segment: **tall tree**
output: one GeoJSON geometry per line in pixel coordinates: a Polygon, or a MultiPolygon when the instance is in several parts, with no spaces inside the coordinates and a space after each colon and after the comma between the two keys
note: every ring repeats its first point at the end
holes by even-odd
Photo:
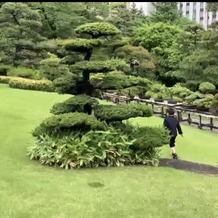
{"type": "Polygon", "coordinates": [[[207,10],[213,12],[217,12],[218,10],[218,3],[216,2],[206,2],[207,4],[207,10]]]}
{"type": "Polygon", "coordinates": [[[25,54],[31,58],[31,55],[37,56],[37,53],[33,54],[28,49],[35,46],[39,42],[44,39],[40,34],[40,30],[42,26],[41,19],[38,11],[31,9],[28,5],[23,3],[8,2],[4,3],[0,9],[0,26],[1,30],[0,34],[1,38],[0,46],[3,56],[1,57],[2,61],[6,63],[15,65],[19,64],[18,58],[20,57],[20,53],[25,54]]]}
{"type": "Polygon", "coordinates": [[[137,9],[134,3],[129,9],[128,9],[125,2],[114,2],[116,3],[111,3],[110,8],[110,13],[108,19],[105,19],[110,22],[118,28],[120,29],[124,36],[131,36],[136,28],[140,25],[146,22],[146,17],[144,16],[142,11],[137,9]]]}
{"type": "Polygon", "coordinates": [[[151,20],[154,22],[160,22],[174,24],[178,23],[182,16],[182,14],[179,10],[177,4],[177,2],[157,2],[153,3],[153,4],[155,8],[155,11],[153,12],[151,16],[151,20]]]}
{"type": "Polygon", "coordinates": [[[74,30],[77,26],[88,22],[92,22],[97,21],[103,16],[107,16],[109,9],[108,3],[102,2],[103,3],[89,2],[32,2],[28,4],[33,8],[39,10],[40,14],[42,18],[43,26],[43,33],[46,37],[50,39],[57,38],[68,38],[74,36],[74,30]]]}

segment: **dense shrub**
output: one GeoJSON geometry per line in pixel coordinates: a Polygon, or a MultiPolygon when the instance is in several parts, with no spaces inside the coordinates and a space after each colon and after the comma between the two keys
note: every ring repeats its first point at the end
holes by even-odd
{"type": "Polygon", "coordinates": [[[0,76],[0,83],[7,84],[8,84],[11,78],[15,78],[14,77],[2,76],[0,76]]]}
{"type": "Polygon", "coordinates": [[[176,97],[178,97],[182,99],[184,99],[191,94],[192,94],[192,91],[187,88],[182,86],[179,84],[178,84],[173,87],[172,88],[172,95],[176,97]]]}
{"type": "Polygon", "coordinates": [[[213,99],[212,102],[211,106],[212,108],[216,108],[217,110],[218,106],[218,94],[216,94],[213,99]]]}
{"type": "Polygon", "coordinates": [[[33,90],[44,91],[48,92],[52,92],[54,91],[54,87],[52,82],[47,80],[33,80],[21,78],[11,78],[9,82],[9,87],[14,88],[20,89],[33,90]]]}
{"type": "Polygon", "coordinates": [[[41,79],[42,77],[42,75],[40,71],[39,70],[35,70],[30,68],[21,67],[17,67],[17,68],[14,67],[9,69],[8,70],[7,76],[18,77],[29,79],[41,79]]]}
{"type": "Polygon", "coordinates": [[[47,135],[39,138],[34,146],[30,148],[28,153],[31,159],[38,159],[42,164],[58,166],[62,168],[68,169],[86,167],[113,166],[119,166],[137,164],[143,164],[158,165],[158,151],[155,146],[161,146],[165,144],[165,141],[162,141],[163,137],[163,129],[159,128],[149,128],[145,137],[143,133],[145,129],[140,127],[135,127],[134,131],[140,138],[134,138],[131,134],[121,134],[120,131],[114,128],[110,128],[106,131],[91,131],[81,136],[77,134],[62,138],[52,138],[47,135]],[[158,139],[157,136],[161,136],[158,139]]]}
{"type": "Polygon", "coordinates": [[[69,113],[57,115],[52,116],[46,119],[34,130],[33,135],[36,136],[47,134],[51,136],[57,136],[68,135],[75,132],[86,132],[90,130],[101,130],[105,128],[105,124],[97,120],[94,116],[89,115],[82,113],[76,112],[74,113],[69,113]]]}
{"type": "Polygon", "coordinates": [[[129,104],[109,105],[99,105],[94,109],[94,113],[97,118],[101,120],[104,120],[108,122],[120,121],[128,119],[132,117],[148,117],[152,116],[152,109],[148,106],[144,104],[136,104],[132,103],[134,104],[129,104]]]}
{"type": "Polygon", "coordinates": [[[133,76],[129,76],[125,75],[122,71],[112,71],[114,72],[107,73],[105,76],[101,74],[101,75],[92,76],[91,80],[93,85],[104,90],[111,89],[115,89],[115,90],[127,88],[135,86],[139,86],[144,88],[143,89],[144,91],[149,89],[152,83],[150,80],[144,78],[133,76]]]}
{"type": "Polygon", "coordinates": [[[0,64],[0,76],[6,76],[8,72],[8,70],[13,66],[2,64],[0,64]]]}
{"type": "Polygon", "coordinates": [[[99,102],[95,99],[89,96],[85,95],[77,95],[74,97],[72,97],[61,103],[57,103],[52,107],[51,112],[52,113],[56,115],[61,114],[73,112],[82,112],[86,113],[90,111],[87,111],[87,110],[90,105],[91,109],[93,105],[97,105],[98,103],[99,102]]]}
{"type": "Polygon", "coordinates": [[[204,96],[202,94],[198,92],[195,92],[191,94],[186,97],[185,96],[185,101],[188,103],[192,103],[194,101],[198,99],[200,99],[204,96]]]}
{"type": "MultiPolygon", "coordinates": [[[[127,44],[129,45],[124,45],[124,46],[117,49],[116,50],[114,56],[115,54],[115,57],[121,58],[128,62],[131,60],[129,59],[136,59],[139,63],[139,65],[137,69],[137,74],[151,78],[152,77],[153,79],[155,70],[155,65],[153,61],[152,60],[151,54],[144,48],[141,46],[134,46],[127,44]]],[[[132,74],[133,74],[132,70],[131,73],[132,74]]]]}
{"type": "Polygon", "coordinates": [[[211,84],[213,83],[206,82],[204,82],[199,85],[199,90],[203,93],[213,93],[216,89],[215,85],[211,84]]]}
{"type": "Polygon", "coordinates": [[[121,131],[125,134],[129,135],[130,139],[135,139],[134,143],[130,147],[134,150],[140,151],[138,150],[146,150],[147,148],[160,147],[168,143],[169,135],[168,131],[164,128],[162,127],[150,127],[146,126],[140,127],[142,126],[131,125],[131,124],[127,122],[127,124],[121,126],[121,131]]]}
{"type": "Polygon", "coordinates": [[[195,105],[199,107],[211,108],[213,99],[214,99],[214,96],[211,94],[207,94],[203,96],[203,94],[201,99],[197,99],[192,103],[195,105]]]}

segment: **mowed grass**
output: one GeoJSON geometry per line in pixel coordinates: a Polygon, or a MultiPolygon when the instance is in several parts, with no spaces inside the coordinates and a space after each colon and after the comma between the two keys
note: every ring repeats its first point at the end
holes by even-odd
{"type": "MultiPolygon", "coordinates": [[[[49,115],[49,110],[54,103],[65,100],[69,96],[39,92],[10,89],[5,85],[0,85],[0,155],[0,218],[98,218],[181,218],[185,218],[189,217],[196,218],[218,218],[218,177],[199,175],[166,168],[138,167],[108,168],[94,169],[74,170],[68,171],[42,166],[37,162],[29,160],[26,154],[26,148],[31,145],[34,141],[31,135],[31,130],[45,118],[49,115]],[[100,187],[92,187],[91,183],[101,183],[100,187]]],[[[207,143],[212,137],[213,139],[217,136],[206,132],[199,132],[191,129],[188,134],[189,127],[184,127],[185,139],[178,139],[178,148],[183,158],[190,158],[194,157],[199,160],[200,155],[189,156],[188,152],[192,150],[197,151],[197,143],[202,141],[200,149],[205,146],[204,154],[207,155],[207,159],[210,163],[210,151],[216,153],[215,146],[207,143]],[[192,141],[191,145],[186,145],[189,140],[192,141]],[[193,133],[198,133],[199,140],[193,133]],[[192,135],[193,141],[190,138],[192,135]]],[[[152,123],[162,121],[155,118],[146,120],[152,123]]],[[[211,156],[212,163],[215,163],[215,154],[211,156]]],[[[166,155],[168,155],[168,149],[166,146],[166,155]]]]}

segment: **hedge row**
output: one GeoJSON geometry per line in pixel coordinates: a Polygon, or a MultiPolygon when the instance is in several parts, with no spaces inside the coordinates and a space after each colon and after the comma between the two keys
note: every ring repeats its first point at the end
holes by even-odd
{"type": "Polygon", "coordinates": [[[12,88],[22,89],[29,90],[34,90],[50,92],[54,92],[55,90],[54,86],[52,82],[48,80],[36,80],[26,79],[18,77],[12,77],[4,76],[0,76],[0,83],[9,84],[9,87],[12,88]]]}

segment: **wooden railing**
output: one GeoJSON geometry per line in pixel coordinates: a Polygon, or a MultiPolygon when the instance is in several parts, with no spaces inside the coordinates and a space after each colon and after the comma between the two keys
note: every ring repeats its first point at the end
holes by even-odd
{"type": "Polygon", "coordinates": [[[213,130],[217,130],[218,128],[218,116],[213,115],[208,112],[209,113],[204,113],[198,112],[194,109],[189,109],[185,108],[182,104],[179,103],[175,104],[170,104],[166,101],[162,102],[157,102],[153,100],[149,99],[131,98],[124,96],[117,95],[116,93],[103,93],[102,98],[108,101],[111,101],[115,103],[119,103],[123,102],[130,103],[131,101],[144,103],[151,106],[154,113],[155,114],[164,118],[166,115],[167,108],[172,107],[174,108],[176,115],[178,118],[180,122],[186,122],[190,125],[194,124],[195,126],[196,124],[199,129],[203,129],[204,127],[208,128],[212,131],[213,130]]]}

